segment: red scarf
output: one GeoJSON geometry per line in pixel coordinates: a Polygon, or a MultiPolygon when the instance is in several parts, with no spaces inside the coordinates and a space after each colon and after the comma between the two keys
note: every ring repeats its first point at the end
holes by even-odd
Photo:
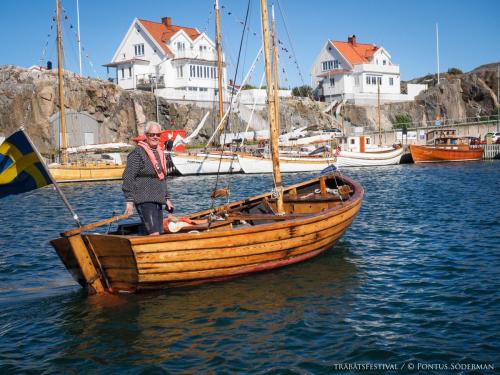
{"type": "Polygon", "coordinates": [[[139,140],[138,146],[144,149],[158,176],[159,180],[164,180],[166,175],[166,160],[163,148],[158,144],[157,149],[160,159],[160,165],[157,159],[154,154],[150,146],[145,142],[139,140]]]}

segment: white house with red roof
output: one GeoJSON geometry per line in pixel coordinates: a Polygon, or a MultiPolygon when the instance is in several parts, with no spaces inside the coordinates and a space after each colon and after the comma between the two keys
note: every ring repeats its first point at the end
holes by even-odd
{"type": "Polygon", "coordinates": [[[317,57],[311,70],[311,78],[314,94],[328,102],[345,100],[357,104],[373,104],[377,102],[380,93],[381,102],[411,101],[421,91],[428,87],[424,85],[408,85],[408,94],[401,94],[399,65],[393,63],[390,55],[384,48],[372,44],[358,43],[355,35],[349,35],[347,42],[341,41],[328,40],[317,57]]]}
{"type": "MultiPolygon", "coordinates": [[[[158,96],[176,100],[192,100],[211,101],[215,100],[218,93],[217,84],[217,53],[215,44],[207,35],[195,28],[173,25],[171,17],[163,17],[160,22],[156,22],[139,19],[134,19],[125,36],[116,51],[110,63],[103,65],[109,68],[116,68],[116,81],[122,88],[132,90],[137,89],[154,90],[158,96]]],[[[223,63],[223,81],[226,82],[226,69],[223,63]]]]}

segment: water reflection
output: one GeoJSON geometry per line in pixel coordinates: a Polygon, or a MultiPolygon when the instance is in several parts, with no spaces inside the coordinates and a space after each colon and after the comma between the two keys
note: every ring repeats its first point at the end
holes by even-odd
{"type": "Polygon", "coordinates": [[[78,302],[79,308],[63,309],[61,320],[57,323],[58,329],[66,332],[63,336],[72,338],[61,356],[65,357],[78,355],[82,360],[98,353],[100,358],[111,363],[136,363],[140,359],[154,363],[171,363],[173,370],[178,365],[193,369],[197,367],[202,370],[204,365],[214,359],[214,351],[226,352],[229,361],[241,356],[239,349],[268,342],[277,344],[275,335],[290,330],[292,336],[304,337],[311,334],[312,325],[321,335],[321,325],[326,331],[330,325],[344,320],[351,309],[351,300],[345,297],[358,285],[355,266],[349,259],[349,249],[341,243],[335,250],[308,262],[276,271],[258,274],[226,282],[210,284],[201,287],[134,295],[121,295],[108,298],[91,297],[78,302]]]}

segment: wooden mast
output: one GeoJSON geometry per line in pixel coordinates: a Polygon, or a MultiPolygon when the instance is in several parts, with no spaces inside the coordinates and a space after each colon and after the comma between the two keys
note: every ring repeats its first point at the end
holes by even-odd
{"type": "Polygon", "coordinates": [[[280,168],[278,142],[278,130],[276,120],[276,100],[273,88],[273,82],[270,64],[269,27],[267,4],[267,0],[260,0],[261,8],[261,18],[263,38],[265,69],[267,85],[268,107],[268,113],[270,128],[270,138],[271,154],[273,165],[273,173],[277,196],[277,210],[279,214],[284,213],[283,202],[283,189],[280,168]]]}
{"type": "Polygon", "coordinates": [[[272,5],[272,39],[273,61],[273,84],[275,100],[275,106],[276,126],[279,134],[280,126],[279,99],[279,92],[278,94],[279,89],[278,68],[277,45],[277,39],[275,18],[274,5],[272,5]]]}
{"type": "Polygon", "coordinates": [[[64,103],[63,80],[63,70],[62,66],[63,62],[62,49],[61,33],[60,22],[60,7],[59,0],[56,0],[56,9],[57,31],[57,42],[58,64],[58,70],[59,92],[60,116],[60,126],[62,146],[61,148],[62,158],[62,164],[68,164],[67,145],[66,133],[65,124],[64,103]]]}
{"type": "Polygon", "coordinates": [[[222,119],[224,114],[223,105],[223,84],[222,55],[221,38],[220,23],[220,19],[219,4],[218,0],[215,0],[215,9],[216,31],[216,38],[217,60],[217,67],[219,99],[219,123],[222,119]]]}

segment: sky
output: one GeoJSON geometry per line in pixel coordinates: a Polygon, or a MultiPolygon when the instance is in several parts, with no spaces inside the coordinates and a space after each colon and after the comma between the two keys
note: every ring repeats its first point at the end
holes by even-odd
{"type": "MultiPolygon", "coordinates": [[[[280,86],[292,87],[310,83],[310,69],[315,59],[328,39],[346,41],[349,34],[355,34],[358,42],[383,46],[391,55],[393,63],[399,65],[402,81],[437,72],[436,45],[436,22],[439,26],[440,72],[456,67],[465,72],[484,64],[500,61],[500,0],[359,0],[350,2],[327,0],[269,0],[269,7],[275,2],[278,37],[281,41],[280,56],[280,86]]],[[[83,75],[104,78],[115,76],[112,69],[109,74],[103,64],[109,63],[133,20],[137,18],[160,22],[162,17],[171,16],[173,24],[196,27],[215,41],[215,24],[212,0],[79,0],[81,38],[83,50],[83,75]]],[[[55,0],[1,0],[0,5],[0,22],[1,36],[0,65],[15,65],[20,66],[45,65],[47,60],[56,62],[55,26],[51,32],[52,19],[55,14],[55,0]]],[[[228,63],[228,77],[234,78],[239,47],[248,0],[220,0],[223,47],[228,63]]],[[[239,69],[236,82],[240,84],[261,44],[259,0],[250,0],[247,34],[242,45],[239,69]]],[[[78,72],[77,25],[76,0],[61,0],[64,11],[63,34],[66,69],[78,72]]],[[[262,73],[261,63],[251,77],[251,82],[258,87],[262,73]]]]}

